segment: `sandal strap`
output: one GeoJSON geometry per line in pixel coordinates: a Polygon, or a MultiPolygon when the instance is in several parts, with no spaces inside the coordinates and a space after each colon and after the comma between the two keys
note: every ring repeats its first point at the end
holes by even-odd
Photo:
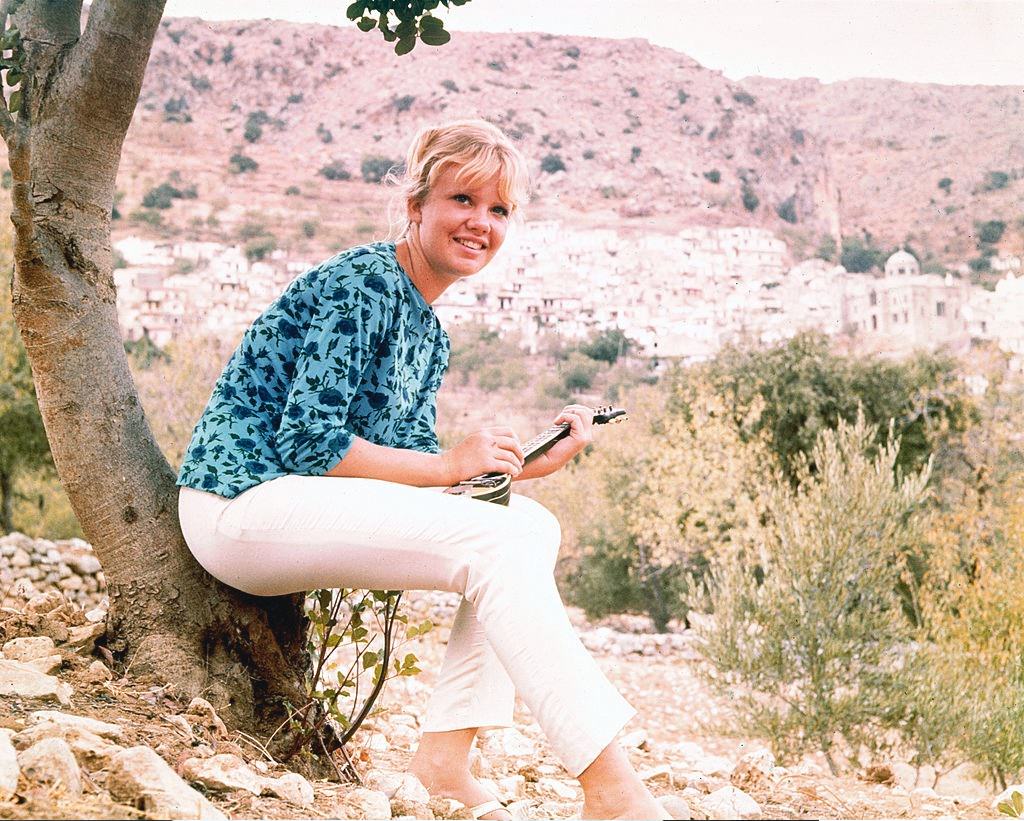
{"type": "Polygon", "coordinates": [[[497,810],[505,809],[504,804],[500,801],[496,800],[492,800],[487,802],[468,808],[470,813],[474,819],[479,819],[484,815],[497,810]]]}

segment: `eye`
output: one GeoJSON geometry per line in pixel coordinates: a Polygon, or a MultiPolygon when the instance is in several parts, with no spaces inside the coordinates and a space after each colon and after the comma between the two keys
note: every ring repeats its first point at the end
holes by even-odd
{"type": "Polygon", "coordinates": [[[492,208],[492,211],[498,214],[503,217],[509,217],[509,210],[507,207],[498,205],[492,208]]]}
{"type": "Polygon", "coordinates": [[[466,203],[470,202],[470,197],[466,194],[458,193],[460,194],[455,194],[452,198],[456,201],[462,203],[466,203]]]}

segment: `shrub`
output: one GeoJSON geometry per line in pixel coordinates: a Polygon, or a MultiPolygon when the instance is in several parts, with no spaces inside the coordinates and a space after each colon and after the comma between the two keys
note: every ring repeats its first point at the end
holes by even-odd
{"type": "Polygon", "coordinates": [[[592,160],[596,156],[594,151],[591,149],[585,149],[582,154],[582,158],[585,160],[592,160]]]}
{"type": "Polygon", "coordinates": [[[578,353],[573,353],[559,366],[558,375],[568,394],[576,394],[590,389],[597,374],[599,367],[595,361],[578,353]]]}
{"type": "Polygon", "coordinates": [[[170,184],[165,182],[145,194],[142,201],[142,205],[146,208],[167,209],[171,207],[174,199],[182,197],[182,192],[170,184]]]}
{"type": "Polygon", "coordinates": [[[191,87],[199,93],[210,90],[212,86],[208,78],[205,76],[190,75],[189,80],[191,87]]]}
{"type": "Polygon", "coordinates": [[[633,145],[631,149],[630,158],[630,163],[634,163],[640,156],[643,150],[638,146],[633,145]]]}
{"type": "Polygon", "coordinates": [[[503,60],[495,59],[488,62],[487,65],[488,68],[499,72],[503,72],[507,70],[507,66],[503,60]]]}
{"type": "Polygon", "coordinates": [[[614,364],[620,356],[626,355],[633,346],[633,341],[627,337],[622,330],[615,328],[601,331],[597,333],[579,347],[580,352],[592,360],[605,362],[610,365],[614,364]]]}
{"type": "Polygon", "coordinates": [[[1006,228],[1006,222],[998,220],[990,220],[977,225],[978,239],[980,243],[994,244],[1000,241],[1006,228]]]}
{"type": "Polygon", "coordinates": [[[749,183],[744,183],[742,187],[742,202],[745,209],[749,212],[753,212],[758,208],[760,201],[753,188],[749,183]]]}
{"type": "Polygon", "coordinates": [[[11,190],[13,183],[12,171],[8,168],[4,168],[2,174],[2,178],[0,178],[0,186],[4,190],[11,190]]]}
{"type": "Polygon", "coordinates": [[[860,237],[844,237],[840,263],[848,272],[864,273],[876,268],[882,269],[886,256],[883,250],[873,245],[870,238],[861,239],[860,237]]]}
{"type": "Polygon", "coordinates": [[[361,174],[364,182],[378,184],[382,182],[387,174],[391,169],[399,167],[402,163],[400,160],[395,160],[379,155],[368,155],[361,160],[361,174]]]}
{"type": "Polygon", "coordinates": [[[559,154],[551,153],[543,158],[541,162],[541,170],[546,173],[551,174],[561,171],[565,171],[566,167],[559,154]]]}
{"type": "Polygon", "coordinates": [[[988,171],[985,177],[982,190],[987,191],[1002,189],[1008,185],[1010,177],[1006,172],[1000,171],[988,171]]]}
{"type": "Polygon", "coordinates": [[[579,48],[575,46],[570,46],[563,51],[563,54],[573,60],[578,60],[581,53],[579,48]]]}
{"type": "Polygon", "coordinates": [[[396,112],[399,113],[409,110],[415,101],[415,96],[408,95],[392,98],[392,105],[396,112]]]}
{"type": "Polygon", "coordinates": [[[756,103],[756,98],[744,91],[733,92],[732,96],[735,101],[743,105],[752,106],[756,103]]]}
{"type": "Polygon", "coordinates": [[[335,160],[323,167],[317,172],[322,176],[331,181],[346,181],[351,179],[351,174],[345,166],[343,161],[339,160],[335,160]]]}
{"type": "Polygon", "coordinates": [[[259,140],[262,135],[262,126],[271,122],[271,118],[262,110],[258,110],[252,112],[248,115],[244,129],[244,138],[249,142],[253,143],[259,140]]]}
{"type": "Polygon", "coordinates": [[[244,247],[244,252],[247,259],[251,262],[262,260],[277,248],[277,242],[275,237],[270,234],[262,234],[248,241],[244,247]]]}
{"type": "Polygon", "coordinates": [[[703,173],[704,178],[713,184],[719,184],[721,180],[721,172],[717,169],[713,169],[703,173]]]}
{"type": "Polygon", "coordinates": [[[304,94],[296,92],[288,95],[287,100],[287,104],[297,104],[302,102],[304,98],[304,94]]]}
{"type": "Polygon", "coordinates": [[[632,86],[626,88],[626,92],[629,96],[634,98],[639,97],[639,92],[637,88],[632,86]]]}
{"type": "Polygon", "coordinates": [[[223,48],[222,53],[221,59],[224,64],[229,64],[234,58],[234,45],[229,43],[228,45],[223,48]]]}
{"type": "Polygon", "coordinates": [[[192,117],[188,112],[189,105],[186,97],[182,95],[176,98],[172,97],[167,100],[164,105],[164,122],[176,122],[187,123],[192,121],[192,117]]]}
{"type": "Polygon", "coordinates": [[[792,195],[777,206],[775,210],[778,216],[785,221],[789,223],[796,223],[798,218],[795,206],[795,195],[792,195]]]}
{"type": "Polygon", "coordinates": [[[312,238],[316,235],[319,228],[319,222],[315,220],[304,220],[301,225],[302,234],[307,238],[312,238]]]}
{"type": "Polygon", "coordinates": [[[836,257],[837,245],[835,239],[832,235],[826,235],[822,237],[815,254],[816,257],[830,262],[834,262],[836,257]]]}
{"type": "Polygon", "coordinates": [[[677,99],[680,105],[685,104],[688,100],[690,96],[685,90],[681,88],[677,90],[677,99]]]}
{"type": "Polygon", "coordinates": [[[259,166],[255,160],[241,153],[235,153],[230,157],[229,164],[229,172],[239,174],[257,170],[259,166]]]}
{"type": "Polygon", "coordinates": [[[951,189],[953,182],[952,178],[945,177],[940,179],[938,183],[938,188],[944,191],[948,196],[951,192],[951,189]]]}
{"type": "Polygon", "coordinates": [[[837,736],[847,743],[845,754],[857,753],[862,743],[874,740],[878,704],[897,686],[896,649],[913,635],[897,592],[907,568],[904,546],[916,539],[928,475],[927,469],[899,481],[893,478],[899,443],[892,439],[874,456],[870,456],[877,431],[861,419],[820,433],[810,459],[798,465],[798,490],[779,480],[768,487],[761,550],[733,550],[711,561],[705,605],[714,616],[697,624],[701,651],[716,669],[711,684],[731,697],[741,724],[758,735],[768,737],[777,755],[785,761],[815,748],[823,752],[834,774],[839,770],[835,756],[837,736]]]}
{"type": "Polygon", "coordinates": [[[791,141],[796,145],[804,145],[805,141],[805,132],[799,128],[795,128],[791,130],[790,135],[791,141]]]}
{"type": "Polygon", "coordinates": [[[291,185],[286,188],[284,192],[286,196],[297,196],[301,195],[301,189],[297,186],[291,185]]]}
{"type": "Polygon", "coordinates": [[[441,84],[448,92],[455,93],[459,93],[459,89],[457,85],[454,81],[449,79],[446,79],[441,82],[441,84]]]}

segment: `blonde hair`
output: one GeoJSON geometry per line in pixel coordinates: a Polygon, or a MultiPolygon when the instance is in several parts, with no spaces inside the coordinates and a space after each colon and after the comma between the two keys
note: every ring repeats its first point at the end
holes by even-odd
{"type": "Polygon", "coordinates": [[[386,179],[396,189],[389,206],[390,239],[396,240],[404,236],[409,227],[407,202],[421,203],[425,200],[440,174],[451,166],[459,166],[458,179],[472,186],[498,177],[498,194],[509,207],[511,214],[516,215],[529,199],[529,178],[525,159],[507,136],[493,124],[479,119],[467,119],[421,128],[412,141],[408,150],[404,168],[389,172],[386,179]]]}

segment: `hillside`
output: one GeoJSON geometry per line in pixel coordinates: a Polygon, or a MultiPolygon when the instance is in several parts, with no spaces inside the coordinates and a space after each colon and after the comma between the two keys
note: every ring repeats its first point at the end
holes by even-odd
{"type": "MultiPolygon", "coordinates": [[[[866,229],[884,246],[909,240],[941,262],[955,263],[975,254],[972,232],[976,220],[1002,219],[1011,225],[1024,211],[1024,141],[1019,89],[946,87],[863,80],[832,84],[752,78],[737,84],[682,54],[641,41],[528,34],[458,34],[442,49],[420,48],[398,61],[379,37],[349,29],[268,21],[209,23],[195,19],[167,19],[161,25],[122,162],[120,211],[129,216],[148,191],[169,179],[196,188],[197,202],[160,213],[171,229],[226,240],[253,214],[275,225],[282,244],[317,253],[380,231],[385,197],[379,186],[362,183],[361,165],[368,159],[399,160],[410,135],[420,125],[453,117],[482,116],[498,124],[518,141],[532,164],[537,189],[528,216],[648,230],[672,230],[684,224],[760,225],[781,231],[800,254],[841,224],[847,234],[866,229]],[[240,154],[258,163],[257,169],[232,174],[230,157],[240,154]],[[1004,187],[983,190],[989,171],[1006,173],[1004,187]],[[332,164],[352,181],[330,181],[317,172],[332,164]],[[948,194],[937,186],[943,176],[953,179],[948,194]]],[[[138,230],[138,225],[119,223],[114,230],[138,230]]]]}

